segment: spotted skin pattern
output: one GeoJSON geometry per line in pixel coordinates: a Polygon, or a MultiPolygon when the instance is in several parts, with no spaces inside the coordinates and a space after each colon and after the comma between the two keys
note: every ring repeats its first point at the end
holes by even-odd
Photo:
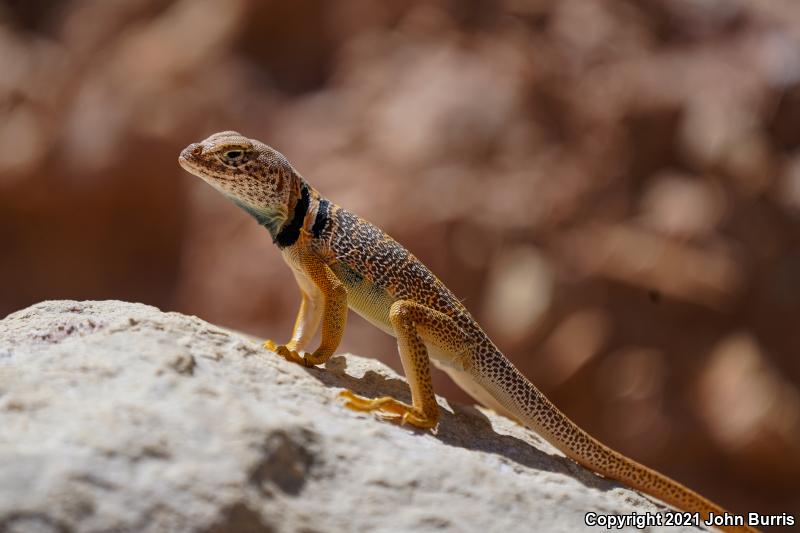
{"type": "MultiPolygon", "coordinates": [[[[491,341],[462,304],[415,256],[377,227],[325,199],[294,170],[285,157],[267,145],[232,131],[216,133],[200,143],[190,144],[179,156],[180,165],[221,192],[267,228],[294,275],[301,292],[301,303],[291,338],[285,345],[266,340],[265,346],[288,360],[308,367],[325,363],[336,350],[345,327],[348,306],[397,339],[402,364],[412,392],[411,406],[391,397],[363,398],[350,391],[341,392],[347,406],[355,410],[376,412],[380,417],[422,428],[434,428],[440,416],[431,380],[431,363],[449,373],[454,380],[479,401],[533,429],[572,459],[607,478],[619,480],[682,510],[690,512],[724,514],[724,509],[666,476],[644,466],[602,444],[572,422],[526,379],[491,341]],[[311,353],[303,352],[317,330],[321,328],[320,345],[311,353]]],[[[724,532],[756,531],[748,527],[725,527],[724,532]]]]}

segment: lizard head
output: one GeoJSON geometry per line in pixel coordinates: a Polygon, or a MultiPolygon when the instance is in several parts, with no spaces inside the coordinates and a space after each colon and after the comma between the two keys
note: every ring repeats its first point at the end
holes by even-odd
{"type": "Polygon", "coordinates": [[[189,172],[199,177],[244,209],[270,230],[273,236],[277,234],[300,195],[302,180],[284,156],[272,148],[256,140],[249,139],[234,131],[224,131],[212,135],[201,142],[191,144],[182,151],[178,159],[181,166],[189,172]]]}

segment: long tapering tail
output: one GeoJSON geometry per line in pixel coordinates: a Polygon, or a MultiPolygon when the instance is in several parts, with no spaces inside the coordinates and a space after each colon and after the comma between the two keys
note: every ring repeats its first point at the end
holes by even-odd
{"type": "MultiPolygon", "coordinates": [[[[573,460],[599,474],[622,482],[683,511],[700,514],[704,521],[711,512],[720,517],[725,513],[724,509],[683,485],[656,471],[638,463],[603,444],[576,425],[551,402],[504,357],[504,356],[476,360],[475,365],[468,373],[507,411],[527,426],[535,431],[573,460]]],[[[732,533],[755,532],[754,528],[743,525],[719,527],[724,531],[732,533]]]]}

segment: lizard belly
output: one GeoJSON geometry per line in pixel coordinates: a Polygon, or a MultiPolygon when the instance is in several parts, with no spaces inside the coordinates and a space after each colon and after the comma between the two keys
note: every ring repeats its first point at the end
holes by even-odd
{"type": "MultiPolygon", "coordinates": [[[[396,299],[385,290],[346,267],[341,265],[335,265],[331,267],[336,276],[346,286],[348,293],[348,306],[369,322],[390,335],[395,336],[394,331],[389,320],[389,309],[396,299]]],[[[439,346],[429,342],[425,342],[429,357],[435,367],[446,372],[456,384],[481,404],[516,421],[516,418],[501,405],[486,389],[476,382],[471,374],[463,368],[463,363],[458,357],[439,346]]]]}
{"type": "Polygon", "coordinates": [[[376,327],[393,336],[394,332],[389,320],[389,313],[391,305],[396,301],[385,289],[376,285],[366,278],[343,265],[338,264],[331,267],[332,271],[345,286],[348,293],[348,306],[359,315],[376,327]]]}
{"type": "Polygon", "coordinates": [[[474,399],[482,405],[491,409],[501,415],[521,424],[519,418],[513,414],[500,403],[486,388],[479,384],[469,372],[451,365],[443,364],[436,359],[432,358],[432,361],[436,367],[444,371],[457,385],[474,399]]]}

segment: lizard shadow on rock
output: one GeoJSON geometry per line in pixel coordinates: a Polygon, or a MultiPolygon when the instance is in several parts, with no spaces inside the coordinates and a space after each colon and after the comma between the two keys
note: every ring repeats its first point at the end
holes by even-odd
{"type": "MultiPolygon", "coordinates": [[[[549,454],[521,439],[496,432],[488,418],[475,407],[456,404],[451,404],[452,412],[441,408],[441,416],[437,430],[434,436],[447,445],[501,456],[524,467],[567,475],[575,479],[585,486],[605,491],[620,487],[618,483],[598,476],[564,456],[549,454]]],[[[347,362],[345,357],[337,356],[330,359],[323,368],[307,368],[307,373],[328,387],[346,388],[361,396],[369,397],[390,396],[407,403],[411,403],[411,394],[407,382],[401,379],[387,377],[372,370],[366,371],[362,377],[355,377],[346,373],[347,362]]]]}

